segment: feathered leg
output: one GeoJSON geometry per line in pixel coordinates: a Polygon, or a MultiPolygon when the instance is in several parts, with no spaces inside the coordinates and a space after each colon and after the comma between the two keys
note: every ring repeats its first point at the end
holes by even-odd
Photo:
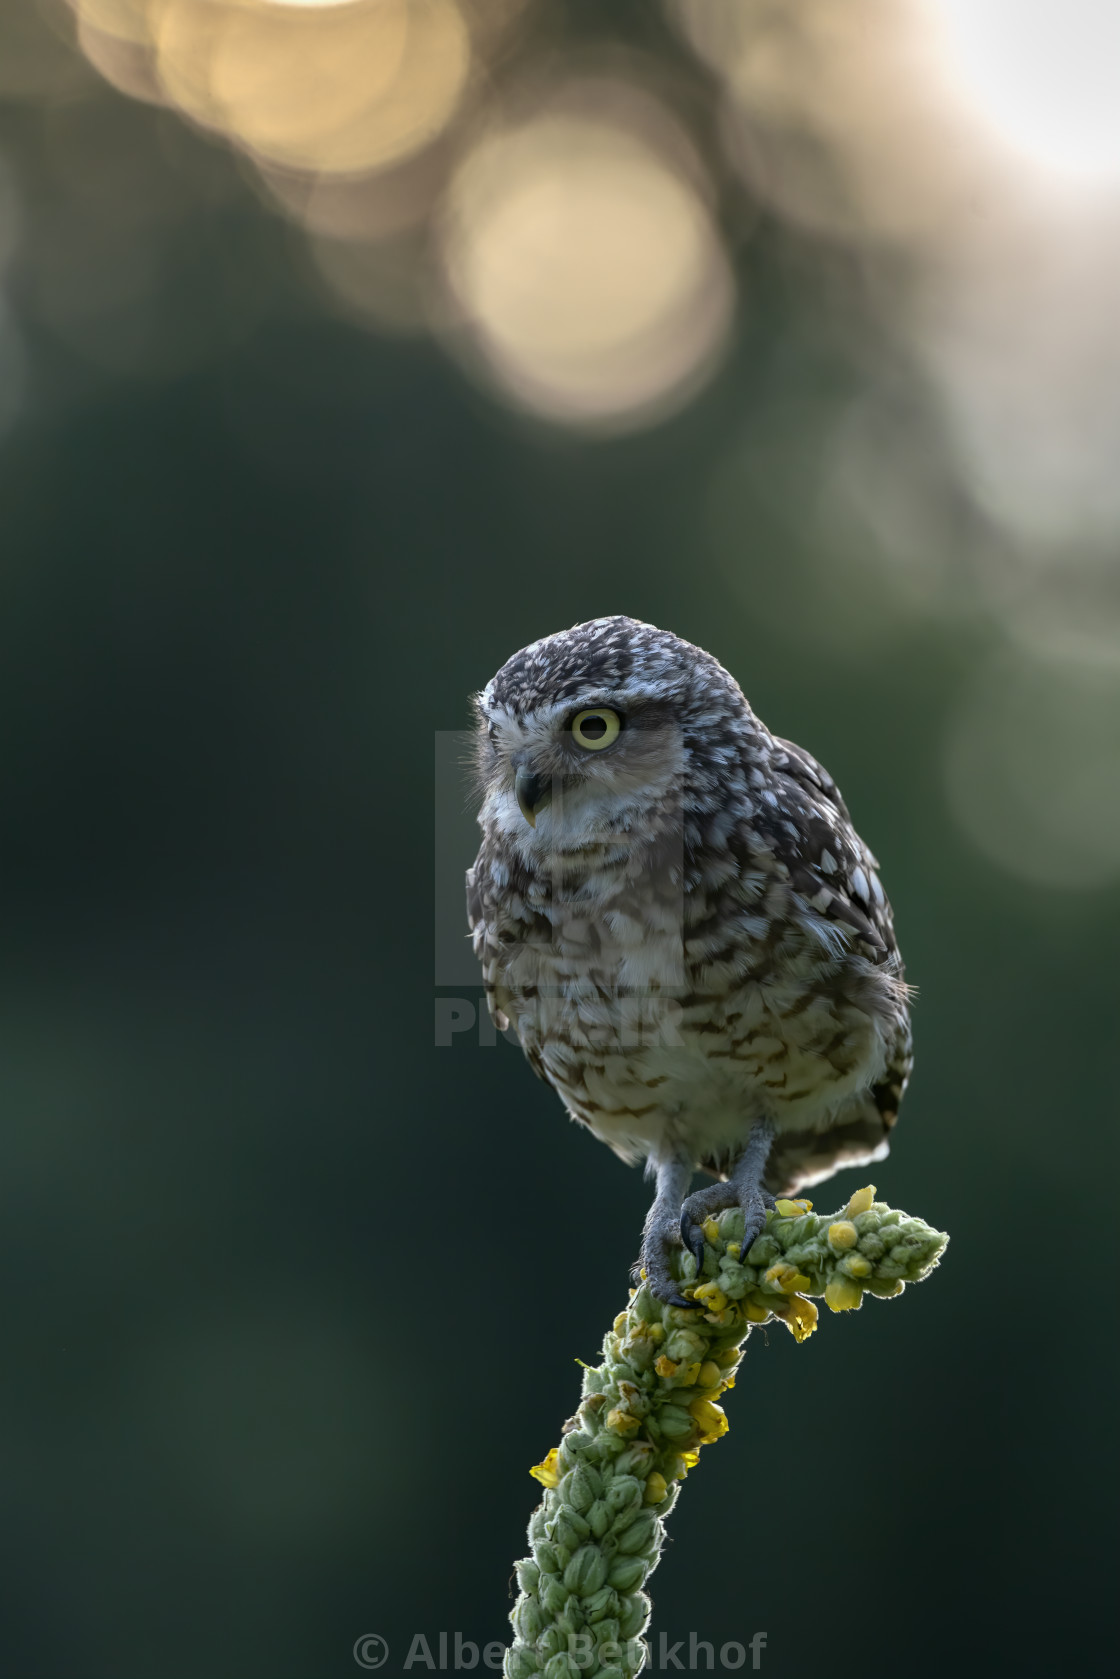
{"type": "Polygon", "coordinates": [[[664,1303],[676,1306],[687,1306],[691,1303],[683,1299],[670,1272],[669,1263],[671,1253],[681,1242],[680,1226],[682,1202],[691,1182],[693,1171],[691,1163],[681,1157],[655,1162],[656,1193],[644,1226],[638,1268],[644,1269],[652,1293],[664,1303]]]}

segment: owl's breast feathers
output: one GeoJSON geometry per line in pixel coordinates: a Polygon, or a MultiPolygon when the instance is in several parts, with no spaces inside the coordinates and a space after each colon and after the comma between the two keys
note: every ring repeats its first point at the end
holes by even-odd
{"type": "Polygon", "coordinates": [[[727,1169],[760,1112],[778,1129],[767,1181],[779,1193],[815,1181],[841,1165],[882,1156],[912,1064],[906,991],[889,908],[872,856],[854,831],[842,798],[828,773],[798,746],[771,737],[769,750],[749,763],[734,795],[686,804],[681,844],[645,859],[632,848],[622,863],[567,864],[563,872],[529,867],[499,828],[488,831],[467,880],[468,914],[492,1015],[501,1030],[511,1024],[533,1068],[557,1089],[569,1110],[627,1159],[680,1146],[715,1173],[727,1169]]]}

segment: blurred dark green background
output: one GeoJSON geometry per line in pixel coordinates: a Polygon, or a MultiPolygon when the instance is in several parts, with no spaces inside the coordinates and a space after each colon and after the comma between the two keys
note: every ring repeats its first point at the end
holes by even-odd
{"type": "MultiPolygon", "coordinates": [[[[382,1633],[396,1674],[414,1632],[502,1640],[538,1462],[574,1405],[580,1371],[621,1303],[648,1196],[643,1181],[570,1123],[513,1050],[466,1032],[435,1048],[433,970],[434,809],[433,735],[468,725],[467,697],[523,642],[590,616],[623,611],[672,629],[720,656],[768,724],[823,758],[881,860],[918,1001],[917,1067],[880,1193],[952,1232],[942,1272],[901,1301],[828,1321],[804,1348],[779,1330],[753,1337],[723,1440],[688,1483],[654,1587],[654,1635],[766,1642],[769,1675],[1111,1672],[1115,1513],[1112,1300],[1117,891],[1031,883],[975,849],[946,797],[943,737],[1002,634],[962,585],[951,609],[891,583],[853,530],[820,511],[836,428],[872,393],[933,482],[920,537],[951,575],[986,543],[978,514],[936,475],[952,453],[881,321],[857,252],[759,211],[750,241],[732,244],[746,299],[721,368],[697,399],[663,422],[607,441],[545,424],[480,391],[429,339],[368,333],[332,312],[290,227],[261,205],[224,147],[78,73],[0,103],[0,146],[11,191],[11,423],[0,452],[0,972],[3,1566],[0,1671],[17,1679],[345,1679],[359,1635],[382,1633]]],[[[614,20],[670,63],[673,48],[635,7],[614,20]]],[[[867,1174],[847,1173],[815,1197],[837,1205],[867,1174]]],[[[1047,806],[1049,762],[1039,753],[1037,801],[1047,806]]]]}

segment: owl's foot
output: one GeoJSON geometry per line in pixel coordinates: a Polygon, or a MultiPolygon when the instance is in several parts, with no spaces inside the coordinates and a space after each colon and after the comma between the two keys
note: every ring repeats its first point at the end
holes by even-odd
{"type": "Polygon", "coordinates": [[[775,1206],[775,1198],[760,1184],[775,1132],[769,1122],[761,1121],[754,1125],[746,1146],[726,1181],[718,1182],[689,1196],[680,1209],[680,1239],[695,1257],[699,1267],[703,1265],[705,1241],[702,1225],[705,1219],[729,1208],[741,1207],[745,1222],[740,1251],[744,1256],[765,1226],[767,1209],[775,1206]]]}
{"type": "Polygon", "coordinates": [[[682,1206],[679,1221],[681,1242],[695,1255],[698,1266],[703,1266],[705,1238],[702,1226],[705,1219],[730,1208],[741,1207],[745,1218],[744,1234],[739,1250],[744,1255],[765,1226],[767,1209],[775,1206],[775,1199],[770,1193],[757,1186],[742,1188],[730,1181],[716,1183],[691,1195],[682,1206]]]}

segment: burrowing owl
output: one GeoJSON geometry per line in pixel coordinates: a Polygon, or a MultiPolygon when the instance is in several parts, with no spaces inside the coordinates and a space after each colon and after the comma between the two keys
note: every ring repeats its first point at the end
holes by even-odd
{"type": "Polygon", "coordinates": [[[500,1029],[512,1028],[533,1068],[556,1089],[569,1112],[627,1161],[646,1160],[657,1187],[642,1238],[641,1261],[659,1298],[681,1305],[668,1269],[670,1248],[682,1240],[702,1257],[702,1219],[723,1207],[742,1205],[751,1242],[773,1200],[851,1164],[883,1158],[912,1063],[907,986],[875,860],[856,834],[834,781],[807,752],[772,735],[755,716],[736,682],[714,657],[670,633],[622,616],[592,621],[535,642],[511,657],[478,697],[482,845],[467,878],[469,919],[492,1014],[500,1029]],[[717,1183],[688,1195],[697,1168],[715,1175],[717,1183]]]}

